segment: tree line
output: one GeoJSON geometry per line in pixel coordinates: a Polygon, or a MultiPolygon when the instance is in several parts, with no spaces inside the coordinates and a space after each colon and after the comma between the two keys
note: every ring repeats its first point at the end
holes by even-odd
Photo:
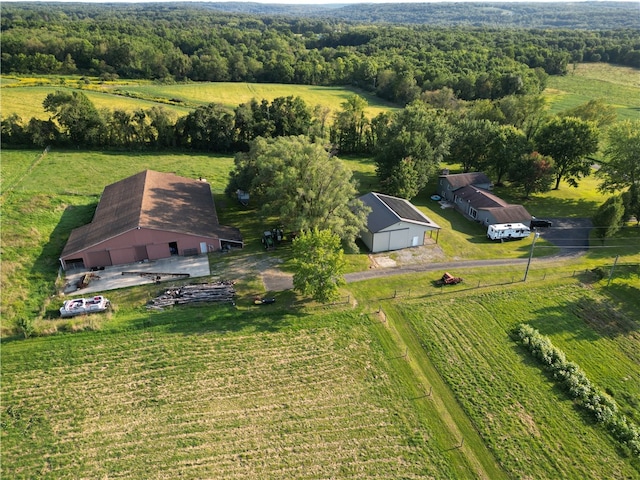
{"type": "MultiPolygon", "coordinates": [[[[47,120],[33,118],[25,123],[16,114],[1,120],[3,146],[46,146],[135,149],[184,149],[225,154],[251,151],[259,140],[301,136],[321,145],[332,155],[364,154],[373,157],[381,187],[386,193],[410,199],[419,194],[437,172],[442,162],[460,163],[464,171],[488,171],[500,186],[505,180],[521,189],[523,196],[559,188],[561,180],[576,188],[581,178],[590,174],[595,155],[599,152],[602,131],[609,135],[602,170],[607,179],[602,188],[612,191],[628,189],[628,210],[639,218],[640,167],[637,161],[638,122],[616,122],[615,108],[599,100],[593,100],[556,115],[548,115],[541,96],[513,95],[495,100],[464,101],[457,98],[450,88],[427,92],[397,112],[383,112],[372,118],[366,116],[367,100],[357,95],[348,96],[336,113],[323,106],[309,107],[301,97],[278,97],[271,101],[253,99],[230,110],[216,103],[201,106],[175,121],[161,106],[132,111],[97,109],[81,90],[56,91],[45,98],[42,108],[51,115],[47,120]]],[[[254,189],[255,168],[239,169],[228,186],[228,193],[254,189]]]]}
{"type": "Polygon", "coordinates": [[[537,94],[544,88],[547,75],[565,74],[571,62],[605,62],[640,67],[640,31],[629,29],[595,31],[555,29],[551,30],[474,27],[428,27],[420,25],[367,25],[351,23],[336,19],[257,16],[217,12],[198,5],[127,5],[115,9],[105,5],[27,4],[1,4],[2,58],[3,74],[75,74],[96,76],[106,80],[119,77],[157,80],[165,82],[186,81],[230,81],[357,86],[393,102],[408,104],[427,91],[450,87],[459,99],[495,99],[514,94],[537,94]]]}

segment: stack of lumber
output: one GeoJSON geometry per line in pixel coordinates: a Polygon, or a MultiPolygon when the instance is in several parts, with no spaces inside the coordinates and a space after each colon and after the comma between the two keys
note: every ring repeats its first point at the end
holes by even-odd
{"type": "Polygon", "coordinates": [[[234,302],[235,290],[232,282],[217,282],[192,285],[186,285],[165,290],[161,295],[149,301],[147,309],[162,309],[169,306],[194,303],[211,302],[234,302]]]}

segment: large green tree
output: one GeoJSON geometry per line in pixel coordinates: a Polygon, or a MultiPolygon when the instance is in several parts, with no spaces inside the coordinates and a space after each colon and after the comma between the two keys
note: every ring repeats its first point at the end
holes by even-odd
{"type": "Polygon", "coordinates": [[[234,141],[234,117],[224,106],[215,103],[211,103],[207,105],[198,107],[187,115],[179,120],[177,128],[185,145],[195,149],[219,152],[230,152],[234,141]]]}
{"type": "Polygon", "coordinates": [[[590,174],[592,160],[590,156],[597,152],[599,132],[595,123],[574,117],[554,117],[540,129],[535,138],[536,149],[542,154],[550,156],[554,159],[556,180],[554,189],[558,190],[561,180],[564,180],[572,186],[577,188],[579,179],[590,174]]]}
{"type": "Polygon", "coordinates": [[[539,95],[510,95],[498,100],[496,103],[497,108],[501,111],[504,117],[503,123],[513,126],[523,131],[527,139],[530,140],[534,137],[546,116],[545,111],[545,101],[543,97],[539,95]]]}
{"type": "Polygon", "coordinates": [[[598,209],[592,219],[596,236],[598,236],[604,244],[606,238],[610,237],[616,233],[622,226],[624,215],[624,206],[622,196],[613,196],[606,200],[598,209]]]}
{"type": "Polygon", "coordinates": [[[607,127],[613,124],[617,118],[616,107],[606,103],[601,99],[595,99],[561,112],[560,116],[567,116],[576,117],[586,121],[592,121],[596,123],[599,128],[607,127]]]}
{"type": "Polygon", "coordinates": [[[366,100],[362,97],[357,95],[351,95],[341,104],[342,110],[336,114],[334,123],[331,132],[331,139],[333,143],[337,145],[339,152],[344,153],[360,153],[364,151],[365,147],[366,130],[369,126],[369,122],[365,114],[365,109],[368,105],[366,100]]]}
{"type": "Polygon", "coordinates": [[[339,236],[329,230],[320,230],[314,228],[303,232],[293,241],[293,281],[294,289],[304,295],[308,295],[318,302],[325,303],[337,299],[339,292],[339,287],[344,284],[343,274],[345,267],[345,262],[339,236]]]}
{"type": "Polygon", "coordinates": [[[490,151],[491,140],[497,135],[498,124],[482,118],[462,118],[454,124],[452,139],[448,158],[451,163],[461,163],[464,172],[483,170],[486,165],[490,151]]]}
{"type": "Polygon", "coordinates": [[[604,152],[606,160],[602,162],[598,175],[603,179],[600,185],[601,191],[612,192],[626,189],[626,201],[628,213],[635,215],[640,222],[640,121],[625,120],[614,125],[608,130],[608,145],[604,152]]]}
{"type": "Polygon", "coordinates": [[[444,114],[440,111],[429,108],[423,101],[415,101],[400,111],[394,114],[382,138],[378,138],[378,153],[375,158],[377,174],[383,190],[387,193],[410,199],[426,186],[430,178],[435,175],[440,163],[448,153],[451,141],[451,129],[444,114]],[[411,181],[396,182],[397,178],[404,178],[411,181]],[[413,185],[412,190],[405,189],[409,185],[413,185]],[[399,185],[403,185],[403,189],[395,188],[399,185]]]}
{"type": "Polygon", "coordinates": [[[75,145],[92,145],[100,143],[100,137],[103,132],[103,121],[98,111],[93,104],[85,94],[81,92],[69,92],[59,90],[52,94],[48,94],[43,102],[43,106],[46,112],[52,113],[54,118],[62,128],[62,133],[67,136],[69,142],[75,145]]]}
{"type": "Polygon", "coordinates": [[[351,172],[339,158],[330,155],[322,145],[312,142],[304,136],[269,139],[259,138],[252,142],[249,152],[237,154],[226,192],[232,194],[238,189],[247,191],[260,207],[260,213],[264,218],[275,217],[289,230],[301,231],[314,229],[328,230],[338,235],[348,248],[355,250],[355,239],[364,227],[368,210],[361,201],[356,200],[357,190],[351,172]]]}
{"type": "Polygon", "coordinates": [[[553,166],[553,158],[541,155],[537,152],[533,152],[528,154],[523,155],[512,163],[508,175],[510,181],[522,188],[526,199],[533,193],[550,191],[554,179],[553,166]]]}
{"type": "Polygon", "coordinates": [[[488,139],[488,152],[485,164],[485,168],[491,171],[495,176],[495,181],[496,185],[502,185],[502,181],[514,164],[524,155],[531,151],[530,144],[525,135],[522,131],[511,125],[501,125],[493,132],[493,136],[488,139]]]}

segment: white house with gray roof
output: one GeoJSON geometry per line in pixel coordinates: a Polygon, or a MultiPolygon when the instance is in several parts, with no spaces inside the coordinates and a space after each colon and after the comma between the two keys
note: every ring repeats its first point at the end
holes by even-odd
{"type": "Polygon", "coordinates": [[[427,232],[431,235],[436,231],[436,240],[440,227],[408,201],[404,199],[372,192],[358,198],[365,204],[370,207],[371,211],[368,216],[366,230],[361,233],[362,240],[372,253],[395,250],[424,245],[427,232]]]}

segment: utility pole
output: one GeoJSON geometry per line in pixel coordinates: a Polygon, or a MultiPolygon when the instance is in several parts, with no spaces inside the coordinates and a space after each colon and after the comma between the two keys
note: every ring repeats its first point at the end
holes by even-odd
{"type": "Polygon", "coordinates": [[[536,241],[540,234],[536,231],[534,231],[534,236],[532,241],[531,246],[530,252],[526,268],[523,280],[523,282],[527,280],[528,273],[532,259],[534,250],[534,248],[536,241]]]}
{"type": "Polygon", "coordinates": [[[615,259],[614,263],[610,271],[609,277],[608,278],[607,287],[610,285],[613,274],[619,258],[619,255],[617,255],[615,259]]]}

